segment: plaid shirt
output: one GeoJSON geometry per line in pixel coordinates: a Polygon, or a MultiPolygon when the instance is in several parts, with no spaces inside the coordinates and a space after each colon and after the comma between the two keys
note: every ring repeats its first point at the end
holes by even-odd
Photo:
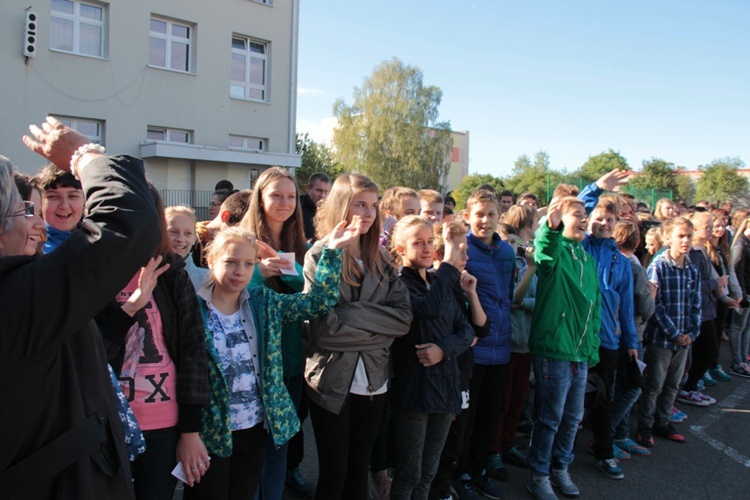
{"type": "Polygon", "coordinates": [[[657,282],[659,286],[655,300],[655,312],[648,322],[644,334],[644,344],[676,350],[687,348],[675,343],[680,334],[688,334],[694,342],[700,332],[701,314],[701,282],[697,268],[686,256],[683,267],[679,267],[669,255],[669,251],[661,253],[649,266],[647,272],[649,280],[657,282]]]}

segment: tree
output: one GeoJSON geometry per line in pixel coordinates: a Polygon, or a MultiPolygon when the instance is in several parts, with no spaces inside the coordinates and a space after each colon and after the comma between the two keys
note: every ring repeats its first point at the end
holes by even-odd
{"type": "Polygon", "coordinates": [[[610,148],[607,152],[603,152],[594,156],[589,156],[588,160],[582,165],[577,174],[585,179],[586,183],[594,182],[607,173],[615,169],[626,170],[630,168],[626,159],[617,152],[610,148]]]}
{"type": "Polygon", "coordinates": [[[651,160],[643,162],[643,168],[635,177],[630,180],[629,185],[636,189],[652,190],[650,189],[677,191],[676,172],[674,164],[657,158],[652,158],[651,160]]]}
{"type": "Polygon", "coordinates": [[[525,192],[530,192],[536,195],[539,200],[540,204],[544,204],[544,200],[546,200],[548,175],[550,173],[549,160],[549,156],[543,149],[535,153],[533,165],[527,155],[520,156],[516,161],[513,168],[512,175],[504,180],[507,189],[511,190],[516,196],[525,192]]]}
{"type": "Polygon", "coordinates": [[[748,195],[748,180],[737,171],[745,166],[739,157],[732,158],[728,157],[715,160],[701,168],[702,172],[696,183],[695,196],[697,200],[705,200],[719,204],[726,201],[736,201],[748,195]]]}
{"type": "Polygon", "coordinates": [[[365,174],[378,184],[382,191],[399,184],[417,189],[428,188],[444,191],[444,184],[450,165],[449,153],[452,146],[449,122],[438,122],[438,109],[443,93],[437,86],[425,86],[422,81],[422,73],[417,67],[404,64],[395,57],[390,60],[382,62],[364,82],[361,88],[355,87],[353,92],[354,102],[350,107],[340,98],[334,103],[333,112],[338,120],[338,128],[333,132],[334,158],[347,169],[365,174]]]}
{"type": "Polygon", "coordinates": [[[465,177],[457,188],[451,194],[456,201],[456,209],[459,210],[465,208],[465,204],[471,194],[477,190],[482,184],[488,184],[496,190],[497,194],[506,188],[504,182],[500,179],[488,174],[476,174],[465,177]]]}
{"type": "Polygon", "coordinates": [[[677,187],[676,197],[673,198],[678,201],[684,201],[689,206],[693,204],[695,195],[695,186],[691,178],[687,175],[677,175],[675,180],[677,187]]]}
{"type": "Polygon", "coordinates": [[[337,163],[332,158],[331,151],[329,147],[323,143],[319,143],[311,139],[307,133],[303,134],[296,134],[296,153],[302,155],[301,166],[295,173],[296,180],[301,193],[306,192],[306,186],[310,176],[315,173],[320,172],[326,173],[333,180],[344,171],[343,167],[337,163]]]}

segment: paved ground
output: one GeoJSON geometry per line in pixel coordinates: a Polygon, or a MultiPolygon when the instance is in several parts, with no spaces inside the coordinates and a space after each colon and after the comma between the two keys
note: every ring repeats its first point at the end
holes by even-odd
{"type": "MultiPolygon", "coordinates": [[[[581,498],[598,499],[616,498],[633,499],[696,499],[750,500],[750,379],[735,379],[704,391],[717,399],[719,404],[705,408],[677,405],[689,415],[687,421],[676,425],[686,437],[686,443],[680,444],[658,437],[651,457],[636,457],[620,463],[626,475],[621,481],[608,479],[594,467],[592,454],[587,451],[587,444],[591,439],[591,430],[586,427],[579,433],[576,449],[576,460],[571,469],[571,474],[582,493],[581,498]]],[[[525,488],[529,472],[509,465],[510,479],[504,484],[506,499],[531,499],[525,488]]],[[[306,453],[302,468],[305,477],[314,485],[317,480],[317,459],[312,431],[308,419],[303,426],[306,431],[306,453]]],[[[721,356],[724,367],[728,366],[728,345],[723,342],[721,356]]],[[[288,491],[283,498],[289,500],[298,498],[288,491]]],[[[528,445],[520,438],[519,444],[528,445]]]]}

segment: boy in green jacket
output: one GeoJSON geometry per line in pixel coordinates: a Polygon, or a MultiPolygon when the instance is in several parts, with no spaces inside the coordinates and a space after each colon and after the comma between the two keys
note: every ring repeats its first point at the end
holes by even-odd
{"type": "Polygon", "coordinates": [[[584,397],[589,363],[594,366],[598,361],[600,314],[600,296],[596,265],[593,257],[585,251],[582,245],[588,226],[587,214],[581,201],[571,196],[551,201],[547,214],[547,219],[537,231],[535,237],[535,260],[537,264],[538,282],[536,304],[532,320],[529,345],[536,382],[535,394],[536,416],[528,459],[532,474],[527,489],[538,499],[548,500],[557,498],[552,489],[553,484],[566,496],[577,496],[580,492],[570,478],[568,467],[573,461],[573,450],[576,432],[584,411],[584,397]]]}

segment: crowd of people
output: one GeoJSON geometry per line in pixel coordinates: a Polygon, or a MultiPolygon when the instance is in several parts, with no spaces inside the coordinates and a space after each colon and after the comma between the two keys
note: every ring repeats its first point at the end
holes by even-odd
{"type": "Polygon", "coordinates": [[[582,189],[561,183],[545,208],[532,193],[497,192],[486,184],[471,194],[463,208],[437,191],[398,186],[381,193],[376,183],[361,174],[312,175],[302,196],[292,175],[278,166],[264,170],[251,190],[235,190],[227,180],[217,184],[206,221],[198,221],[191,206],[164,207],[158,190],[147,181],[143,161],[129,156],[105,156],[104,149],[51,117],[22,140],[50,163],[32,178],[20,174],[0,156],[0,285],[2,316],[0,384],[11,401],[0,417],[0,488],[8,498],[126,498],[171,500],[179,477],[186,499],[281,499],[285,487],[315,499],[499,499],[510,473],[527,474],[529,493],[544,500],[580,495],[569,470],[578,431],[584,422],[591,425],[593,465],[611,480],[625,477],[620,461],[634,455],[650,455],[656,436],[679,442],[686,440],[675,425],[688,416],[674,404],[704,407],[717,403],[705,389],[735,377],[749,378],[750,211],[701,203],[689,208],[661,199],[652,210],[619,191],[633,173],[616,169],[582,189]],[[300,472],[305,442],[300,423],[309,416],[315,436],[319,476],[314,489],[300,472]],[[732,365],[725,371],[718,361],[723,336],[730,344],[732,365]],[[516,446],[518,433],[531,435],[528,450],[516,446]]]}

